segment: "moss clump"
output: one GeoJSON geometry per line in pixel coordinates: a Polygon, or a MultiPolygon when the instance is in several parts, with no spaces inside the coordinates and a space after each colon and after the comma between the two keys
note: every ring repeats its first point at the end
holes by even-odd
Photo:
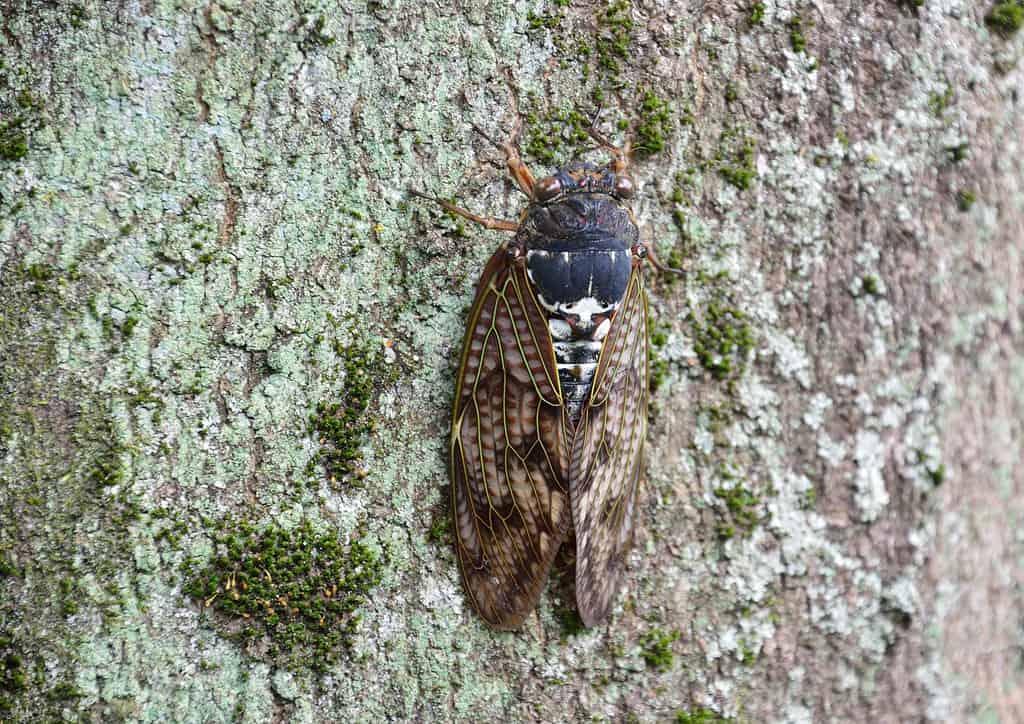
{"type": "Polygon", "coordinates": [[[694,324],[694,349],[701,364],[716,380],[724,380],[735,374],[740,375],[745,369],[747,359],[754,345],[754,338],[752,328],[743,312],[734,307],[725,305],[719,299],[713,299],[704,310],[703,319],[699,322],[691,315],[690,319],[694,324]]]}
{"type": "Polygon", "coordinates": [[[947,85],[946,89],[941,93],[934,93],[930,95],[928,103],[929,109],[936,118],[940,118],[945,110],[952,105],[955,97],[952,85],[947,85]]]}
{"type": "Polygon", "coordinates": [[[599,31],[595,43],[598,67],[612,75],[617,75],[621,69],[621,62],[629,57],[629,51],[632,40],[633,21],[631,15],[631,2],[627,0],[614,0],[598,16],[597,20],[599,31]]]}
{"type": "Polygon", "coordinates": [[[985,18],[986,24],[994,31],[1004,37],[1008,37],[1016,33],[1024,24],[1024,0],[1007,0],[995,4],[985,18]]]}
{"type": "Polygon", "coordinates": [[[729,718],[723,717],[711,709],[704,707],[700,707],[687,711],[680,710],[676,714],[675,720],[676,724],[732,724],[733,720],[729,718]]]}
{"type": "Polygon", "coordinates": [[[669,361],[661,356],[660,351],[666,346],[668,339],[667,327],[663,325],[657,325],[649,319],[648,324],[650,331],[649,366],[649,390],[652,394],[658,390],[664,382],[668,375],[670,366],[669,361]]]}
{"type": "Polygon", "coordinates": [[[91,479],[94,484],[101,488],[111,487],[120,484],[125,481],[126,475],[121,456],[126,452],[121,444],[115,441],[103,443],[107,446],[94,460],[90,473],[91,479]]]}
{"type": "Polygon", "coordinates": [[[758,176],[757,168],[755,164],[754,153],[757,147],[753,138],[744,138],[737,149],[730,156],[720,152],[718,158],[718,171],[724,179],[740,190],[747,190],[758,176]]]}
{"type": "Polygon", "coordinates": [[[557,28],[563,18],[562,13],[546,13],[538,14],[530,10],[527,14],[527,25],[528,29],[533,31],[542,30],[551,30],[557,28]]]}
{"type": "Polygon", "coordinates": [[[871,296],[880,296],[881,292],[880,281],[877,276],[871,275],[865,275],[861,281],[861,288],[864,293],[871,296]]]}
{"type": "Polygon", "coordinates": [[[575,109],[559,109],[542,118],[533,112],[527,115],[526,153],[545,165],[554,165],[560,160],[575,156],[581,148],[592,140],[588,132],[590,124],[584,115],[575,109]]]}
{"type": "Polygon", "coordinates": [[[205,567],[191,575],[184,591],[227,619],[222,628],[254,651],[260,650],[273,663],[294,669],[307,667],[318,672],[326,671],[349,647],[360,620],[358,610],[366,601],[370,591],[380,583],[384,564],[368,545],[357,540],[345,549],[335,532],[318,533],[307,519],[291,530],[275,526],[259,529],[252,522],[224,520],[213,534],[217,552],[205,567]]]}
{"type": "Polygon", "coordinates": [[[765,4],[762,2],[755,2],[751,8],[749,18],[750,25],[759,25],[763,23],[765,12],[765,4]]]}
{"type": "Polygon", "coordinates": [[[652,629],[641,638],[641,655],[647,666],[663,673],[668,671],[672,668],[674,661],[674,655],[671,649],[672,644],[681,636],[677,630],[670,633],[663,632],[657,629],[652,629]]]}
{"type": "Polygon", "coordinates": [[[66,576],[59,581],[60,603],[60,610],[62,615],[66,617],[76,614],[80,609],[77,599],[79,591],[75,579],[66,576]]]}
{"type": "Polygon", "coordinates": [[[928,476],[933,485],[937,487],[944,483],[947,475],[946,467],[943,463],[939,463],[937,466],[927,469],[928,476]]]}
{"type": "Polygon", "coordinates": [[[451,520],[449,516],[444,515],[435,518],[430,527],[427,534],[427,539],[434,543],[439,543],[451,541],[451,520]]]}
{"type": "Polygon", "coordinates": [[[0,715],[5,716],[9,715],[15,706],[15,697],[27,688],[28,676],[23,659],[19,651],[15,648],[13,638],[6,633],[0,633],[0,715]]]}
{"type": "Polygon", "coordinates": [[[86,695],[74,684],[67,682],[62,682],[57,684],[47,692],[47,698],[53,701],[64,701],[82,698],[86,695]]]}
{"type": "Polygon", "coordinates": [[[358,464],[361,458],[361,448],[367,437],[374,429],[374,421],[368,410],[375,391],[375,377],[379,377],[380,356],[367,345],[355,344],[346,347],[339,344],[335,348],[342,361],[344,372],[344,386],[337,401],[321,401],[310,419],[311,427],[321,446],[319,451],[310,462],[311,467],[321,463],[332,482],[358,473],[358,464]]]}
{"type": "Polygon", "coordinates": [[[946,149],[950,156],[950,159],[955,163],[959,163],[967,159],[969,152],[969,144],[965,142],[946,149]]]}
{"type": "Polygon", "coordinates": [[[974,192],[966,189],[963,189],[957,192],[957,205],[960,211],[965,212],[969,211],[973,206],[976,201],[976,196],[974,192]]]}
{"type": "Polygon", "coordinates": [[[666,144],[666,138],[672,134],[672,126],[668,103],[651,90],[645,90],[642,95],[639,111],[639,119],[635,134],[635,144],[634,148],[639,155],[646,156],[651,156],[663,150],[666,144]]]}
{"type": "Polygon", "coordinates": [[[720,522],[715,528],[721,540],[728,540],[739,534],[745,536],[749,535],[762,521],[764,517],[760,511],[763,501],[753,492],[740,483],[729,469],[722,467],[718,473],[724,484],[714,489],[714,496],[723,503],[729,515],[728,520],[720,522]]]}
{"type": "Polygon", "coordinates": [[[312,24],[301,44],[304,50],[309,51],[318,48],[332,46],[336,41],[335,37],[326,32],[327,21],[324,15],[319,15],[312,24]]]}
{"type": "Polygon", "coordinates": [[[560,600],[554,605],[553,614],[559,626],[561,640],[566,641],[571,637],[575,636],[587,629],[582,620],[576,607],[560,600]]]}
{"type": "Polygon", "coordinates": [[[804,34],[804,27],[802,18],[798,15],[793,17],[789,24],[791,47],[795,53],[803,53],[806,49],[806,37],[804,34]]]}
{"type": "Polygon", "coordinates": [[[25,130],[25,119],[21,116],[16,116],[8,121],[0,123],[0,159],[11,161],[16,161],[25,157],[28,152],[28,142],[25,130]]]}

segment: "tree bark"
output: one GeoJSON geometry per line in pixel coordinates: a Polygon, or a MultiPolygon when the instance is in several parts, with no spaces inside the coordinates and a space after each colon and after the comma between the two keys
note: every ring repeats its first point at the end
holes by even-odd
{"type": "Polygon", "coordinates": [[[1021,673],[1024,353],[1024,195],[1022,34],[988,15],[995,3],[884,1],[426,3],[392,0],[356,4],[240,2],[43,3],[7,2],[0,37],[0,686],[0,720],[261,721],[874,721],[1024,719],[1021,673]],[[536,612],[517,633],[490,632],[467,605],[446,525],[448,417],[466,314],[478,273],[504,234],[471,227],[406,194],[412,187],[498,218],[515,219],[523,207],[495,149],[471,125],[502,141],[518,125],[525,158],[538,176],[578,155],[600,160],[584,131],[594,117],[605,132],[632,144],[640,233],[688,274],[681,282],[650,276],[654,376],[646,471],[627,579],[611,618],[593,630],[573,625],[572,560],[559,561],[536,612]]]}

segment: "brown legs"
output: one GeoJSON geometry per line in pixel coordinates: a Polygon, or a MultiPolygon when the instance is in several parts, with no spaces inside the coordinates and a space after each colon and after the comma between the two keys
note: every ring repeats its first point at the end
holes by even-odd
{"type": "MultiPolygon", "coordinates": [[[[519,128],[518,123],[509,142],[500,143],[492,139],[476,125],[473,126],[475,130],[504,151],[508,169],[517,186],[532,200],[535,181],[534,176],[522,161],[516,147],[516,139],[519,128]]],[[[474,214],[447,201],[410,189],[409,192],[415,196],[436,202],[450,212],[479,224],[488,229],[493,229],[516,232],[520,225],[515,222],[484,217],[474,214]]]]}
{"type": "Polygon", "coordinates": [[[527,167],[522,161],[517,150],[516,141],[519,131],[519,122],[517,119],[516,126],[508,142],[499,142],[489,136],[478,126],[473,124],[474,130],[487,140],[502,150],[505,154],[507,167],[511,176],[519,187],[529,198],[533,198],[534,177],[527,167]]]}
{"type": "Polygon", "coordinates": [[[670,267],[661,262],[655,252],[653,244],[647,242],[643,245],[646,247],[647,259],[659,272],[673,274],[679,276],[685,276],[685,270],[670,267]]]}
{"type": "Polygon", "coordinates": [[[437,203],[450,212],[479,224],[485,228],[507,231],[517,231],[519,227],[518,223],[510,221],[479,216],[469,211],[456,206],[450,202],[410,189],[409,192],[415,196],[437,203]]]}

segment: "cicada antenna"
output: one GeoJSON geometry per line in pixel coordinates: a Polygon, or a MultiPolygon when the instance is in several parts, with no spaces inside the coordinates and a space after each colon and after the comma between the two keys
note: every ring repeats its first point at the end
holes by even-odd
{"type": "Polygon", "coordinates": [[[614,158],[613,170],[617,173],[621,173],[626,171],[629,165],[631,148],[628,138],[623,147],[616,146],[605,136],[598,131],[594,123],[587,130],[588,134],[598,143],[600,147],[612,154],[614,158]]]}

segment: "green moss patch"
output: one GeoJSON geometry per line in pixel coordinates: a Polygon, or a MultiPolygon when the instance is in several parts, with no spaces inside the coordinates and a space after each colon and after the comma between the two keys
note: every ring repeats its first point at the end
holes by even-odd
{"type": "Polygon", "coordinates": [[[343,386],[337,399],[321,401],[310,419],[311,430],[320,444],[320,449],[310,462],[310,469],[321,463],[332,482],[347,478],[351,479],[360,472],[359,463],[362,457],[361,449],[370,433],[375,429],[374,420],[369,408],[378,385],[383,384],[382,355],[368,343],[356,343],[348,346],[336,345],[336,351],[341,359],[344,372],[343,386]]]}
{"type": "Polygon", "coordinates": [[[871,275],[865,275],[861,280],[861,288],[864,294],[871,296],[881,296],[881,283],[877,276],[871,275]]]}
{"type": "Polygon", "coordinates": [[[360,620],[359,609],[382,579],[383,561],[366,543],[357,540],[345,547],[334,532],[318,532],[307,519],[291,530],[272,525],[261,529],[249,521],[222,520],[213,536],[217,552],[207,565],[190,576],[184,590],[203,606],[216,612],[218,625],[224,633],[241,641],[250,651],[287,668],[308,668],[322,673],[348,651],[360,620]]]}
{"type": "Polygon", "coordinates": [[[750,10],[749,21],[751,25],[759,25],[763,23],[765,12],[765,4],[762,2],[754,2],[750,10]]]}
{"type": "Polygon", "coordinates": [[[759,495],[743,484],[726,466],[722,466],[718,472],[723,484],[714,489],[714,495],[724,508],[725,517],[715,526],[720,540],[728,540],[738,535],[746,537],[764,520],[763,502],[759,495]]]}
{"type": "Polygon", "coordinates": [[[794,16],[789,24],[791,47],[795,53],[802,53],[806,51],[806,44],[805,27],[804,22],[800,16],[794,16]]]}
{"type": "Polygon", "coordinates": [[[41,127],[40,118],[43,105],[38,96],[26,89],[15,92],[12,88],[13,98],[6,102],[0,101],[0,161],[17,161],[22,159],[29,153],[31,133],[41,127]]]}
{"type": "Polygon", "coordinates": [[[663,150],[666,145],[666,140],[672,133],[672,126],[668,103],[651,90],[645,90],[642,94],[639,106],[639,117],[635,132],[634,149],[642,156],[651,156],[663,150]]]}
{"type": "Polygon", "coordinates": [[[1005,37],[1009,37],[1019,31],[1024,24],[1024,0],[1008,0],[1003,2],[996,3],[985,17],[986,24],[995,32],[1005,37]]]}
{"type": "Polygon", "coordinates": [[[21,652],[16,648],[13,638],[3,632],[0,636],[0,718],[10,715],[15,706],[15,702],[20,694],[28,687],[28,674],[21,652]]]}
{"type": "Polygon", "coordinates": [[[745,370],[749,355],[754,346],[754,337],[753,330],[746,315],[736,307],[727,305],[723,300],[715,298],[710,301],[703,310],[700,319],[691,314],[689,318],[693,325],[694,349],[701,364],[716,380],[724,380],[742,375],[745,370]]]}
{"type": "MultiPolygon", "coordinates": [[[[747,190],[757,177],[755,158],[756,145],[752,138],[745,137],[731,150],[721,149],[716,157],[717,168],[721,176],[729,183],[740,190],[747,190]]],[[[728,133],[723,135],[723,140],[727,141],[734,134],[728,133]]]]}
{"type": "Polygon", "coordinates": [[[649,359],[649,389],[651,393],[656,392],[664,382],[668,375],[670,367],[669,361],[660,355],[668,340],[668,325],[654,323],[649,317],[648,323],[650,336],[649,359]]]}
{"type": "Polygon", "coordinates": [[[977,200],[976,195],[973,191],[966,189],[962,189],[957,192],[957,205],[960,211],[965,212],[969,211],[973,206],[977,200]]]}
{"type": "Polygon", "coordinates": [[[612,0],[597,17],[598,34],[595,40],[597,62],[599,67],[611,76],[617,76],[621,69],[621,62],[627,60],[632,42],[633,24],[631,13],[631,2],[627,0],[612,0]]]}
{"type": "Polygon", "coordinates": [[[668,671],[672,668],[674,661],[674,655],[672,651],[672,645],[680,636],[679,631],[665,632],[658,629],[652,629],[641,638],[641,655],[647,666],[663,673],[668,671]]]}
{"type": "Polygon", "coordinates": [[[0,124],[0,159],[8,161],[16,161],[25,157],[28,152],[28,141],[24,116],[17,116],[0,124]]]}
{"type": "MultiPolygon", "coordinates": [[[[527,25],[531,32],[541,31],[553,41],[560,63],[559,68],[578,76],[569,87],[579,88],[570,99],[559,100],[556,110],[535,110],[527,114],[524,149],[527,156],[549,166],[561,165],[594,146],[587,131],[599,109],[618,104],[623,110],[623,116],[611,122],[620,131],[626,132],[638,157],[654,155],[664,150],[673,131],[673,116],[668,102],[644,83],[635,87],[625,84],[623,68],[636,64],[634,9],[630,0],[614,0],[598,7],[595,13],[589,17],[562,12],[570,3],[560,0],[552,10],[542,14],[532,11],[527,14],[527,25]]],[[[533,105],[537,108],[538,98],[531,98],[533,105]]]]}
{"type": "Polygon", "coordinates": [[[733,720],[729,718],[723,717],[711,709],[704,707],[700,707],[686,711],[681,710],[676,713],[675,720],[676,724],[732,724],[733,720]]]}
{"type": "Polygon", "coordinates": [[[552,166],[576,156],[582,148],[593,142],[588,132],[590,121],[576,109],[566,108],[555,110],[543,116],[535,112],[528,113],[526,120],[526,139],[525,150],[527,154],[545,165],[552,166]]]}

